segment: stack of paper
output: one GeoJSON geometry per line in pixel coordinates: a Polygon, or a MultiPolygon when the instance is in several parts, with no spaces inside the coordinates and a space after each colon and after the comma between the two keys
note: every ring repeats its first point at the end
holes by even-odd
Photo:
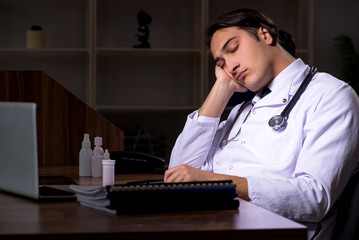
{"type": "Polygon", "coordinates": [[[79,201],[81,205],[82,205],[93,208],[111,213],[116,214],[117,210],[110,207],[110,201],[107,197],[107,191],[105,187],[91,186],[70,185],[70,189],[76,192],[77,201],[79,201]]]}

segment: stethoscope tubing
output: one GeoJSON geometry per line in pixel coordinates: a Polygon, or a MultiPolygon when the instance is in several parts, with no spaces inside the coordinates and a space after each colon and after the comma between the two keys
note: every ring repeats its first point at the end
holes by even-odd
{"type": "MultiPolygon", "coordinates": [[[[316,73],[318,69],[312,66],[311,66],[306,76],[299,87],[294,95],[287,105],[283,110],[280,115],[276,115],[270,118],[268,122],[268,124],[273,130],[277,131],[281,131],[285,129],[287,125],[287,121],[289,117],[289,114],[309,84],[313,77],[316,73]]],[[[250,98],[243,103],[237,112],[236,116],[235,116],[234,120],[223,138],[220,145],[223,147],[225,145],[230,141],[228,138],[230,132],[234,125],[234,124],[238,119],[240,115],[246,107],[251,103],[253,108],[252,99],[253,98],[250,98]]],[[[243,124],[247,118],[249,114],[250,113],[248,113],[244,120],[243,124]]],[[[239,135],[240,129],[239,131],[235,136],[239,135]]],[[[248,111],[250,112],[252,108],[248,111]]]]}
{"type": "Polygon", "coordinates": [[[304,79],[296,92],[290,101],[281,113],[280,115],[276,115],[271,118],[268,122],[268,125],[277,131],[281,131],[285,129],[287,125],[287,121],[289,117],[289,115],[291,111],[309,84],[311,80],[315,74],[317,70],[318,69],[312,66],[311,66],[309,71],[304,79]]]}

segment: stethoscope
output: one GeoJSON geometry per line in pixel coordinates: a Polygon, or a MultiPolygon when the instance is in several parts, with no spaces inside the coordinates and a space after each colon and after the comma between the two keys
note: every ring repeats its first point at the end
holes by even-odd
{"type": "Polygon", "coordinates": [[[314,67],[310,67],[310,69],[308,73],[296,92],[295,94],[287,105],[281,113],[280,115],[276,115],[271,118],[268,122],[269,126],[276,131],[282,131],[286,128],[287,124],[287,121],[289,117],[289,114],[297,102],[304,91],[315,74],[317,70],[318,69],[314,67]]]}
{"type": "MultiPolygon", "coordinates": [[[[289,114],[297,102],[304,91],[315,74],[318,68],[312,67],[311,66],[309,71],[296,92],[292,98],[282,112],[278,115],[272,116],[268,122],[268,124],[273,130],[278,131],[284,131],[287,125],[288,117],[289,119],[289,114]]],[[[231,130],[234,124],[243,111],[245,109],[250,105],[252,106],[251,107],[248,112],[244,119],[243,123],[245,122],[249,115],[253,106],[252,101],[252,99],[250,99],[243,103],[239,109],[235,118],[224,137],[223,140],[220,145],[222,147],[237,136],[239,134],[240,130],[240,128],[238,132],[230,141],[228,138],[231,130]]]]}

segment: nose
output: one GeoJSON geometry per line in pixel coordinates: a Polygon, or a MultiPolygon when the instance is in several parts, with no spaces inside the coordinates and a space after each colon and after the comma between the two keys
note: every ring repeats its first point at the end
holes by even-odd
{"type": "Polygon", "coordinates": [[[239,64],[234,61],[228,61],[227,59],[227,64],[228,70],[231,76],[232,75],[234,78],[237,73],[238,67],[239,69],[239,64]]]}
{"type": "Polygon", "coordinates": [[[234,68],[232,70],[231,74],[234,78],[236,76],[237,72],[238,66],[234,66],[234,68]]]}

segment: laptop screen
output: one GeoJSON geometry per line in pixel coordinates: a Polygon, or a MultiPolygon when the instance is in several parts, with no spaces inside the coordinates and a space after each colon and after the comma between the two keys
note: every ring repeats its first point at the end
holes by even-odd
{"type": "Polygon", "coordinates": [[[10,192],[24,196],[37,199],[39,194],[38,173],[37,139],[36,124],[36,103],[12,102],[0,102],[0,151],[1,155],[0,159],[0,189],[5,191],[10,192]]]}

